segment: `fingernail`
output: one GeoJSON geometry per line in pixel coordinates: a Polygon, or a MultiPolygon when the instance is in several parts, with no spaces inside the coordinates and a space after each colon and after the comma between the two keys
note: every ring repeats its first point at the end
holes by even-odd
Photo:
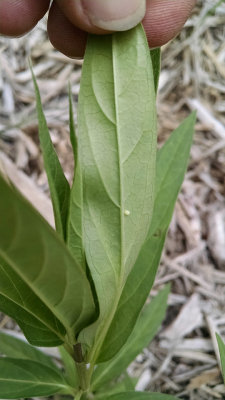
{"type": "Polygon", "coordinates": [[[106,30],[117,31],[121,31],[130,29],[135,26],[144,18],[146,10],[146,0],[82,0],[82,5],[92,24],[98,27],[106,30]]]}

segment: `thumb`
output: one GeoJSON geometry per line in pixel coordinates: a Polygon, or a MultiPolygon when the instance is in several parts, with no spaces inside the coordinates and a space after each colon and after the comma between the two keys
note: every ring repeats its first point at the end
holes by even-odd
{"type": "Polygon", "coordinates": [[[83,6],[87,13],[92,23],[96,26],[103,29],[115,31],[120,31],[129,29],[133,27],[139,23],[144,17],[146,8],[146,0],[83,0],[83,6]]]}
{"type": "Polygon", "coordinates": [[[144,18],[146,10],[146,0],[57,0],[60,7],[73,24],[84,30],[94,33],[100,33],[104,31],[121,31],[130,29],[135,26],[144,18]]]}

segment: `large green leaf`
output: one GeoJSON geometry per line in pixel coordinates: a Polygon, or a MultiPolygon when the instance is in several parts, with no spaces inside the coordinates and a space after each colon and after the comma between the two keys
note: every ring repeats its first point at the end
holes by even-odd
{"type": "Polygon", "coordinates": [[[36,361],[45,365],[52,368],[56,368],[56,367],[51,358],[43,353],[43,352],[25,342],[25,341],[19,339],[11,335],[7,334],[3,332],[0,332],[0,354],[5,356],[14,358],[31,360],[36,361]]]}
{"type": "Polygon", "coordinates": [[[71,390],[66,383],[62,375],[54,369],[52,369],[38,362],[27,360],[20,360],[13,358],[0,358],[0,397],[3,399],[13,399],[42,396],[49,396],[59,392],[67,393],[71,393],[71,390]]]}
{"type": "MultiPolygon", "coordinates": [[[[13,271],[15,275],[11,283],[14,298],[18,289],[17,298],[21,298],[16,302],[23,307],[24,301],[29,312],[33,313],[32,307],[34,304],[36,317],[48,321],[48,317],[45,313],[46,308],[57,318],[55,322],[56,330],[62,335],[60,326],[57,330],[57,319],[64,326],[71,341],[74,341],[74,337],[93,317],[95,310],[92,294],[89,283],[83,271],[76,263],[63,242],[49,225],[23,197],[0,176],[0,208],[1,212],[0,223],[0,257],[4,263],[0,281],[7,276],[9,266],[9,274],[13,271]],[[35,299],[31,297],[31,304],[29,296],[32,291],[39,300],[39,304],[35,305],[35,299]],[[46,307],[43,311],[42,304],[46,307]]],[[[13,301],[10,290],[8,298],[13,301]]]]}
{"type": "Polygon", "coordinates": [[[105,400],[178,400],[174,397],[169,395],[158,393],[150,393],[132,392],[126,392],[118,394],[106,398],[105,400]]]}
{"type": "Polygon", "coordinates": [[[225,344],[222,340],[220,336],[217,333],[216,335],[218,344],[220,355],[221,361],[221,365],[222,373],[224,381],[225,383],[225,344]]]}
{"type": "Polygon", "coordinates": [[[50,347],[59,345],[63,343],[66,331],[64,327],[50,310],[20,277],[0,256],[0,310],[15,320],[23,331],[27,339],[32,345],[41,346],[48,346],[50,347]]]}
{"type": "Polygon", "coordinates": [[[126,343],[115,357],[109,361],[101,364],[97,368],[94,373],[92,386],[94,390],[98,390],[103,385],[114,378],[119,376],[142,350],[147,346],[156,334],[165,316],[167,301],[169,290],[169,286],[168,286],[160,292],[144,309],[140,315],[134,328],[134,329],[126,343]]]}
{"type": "MultiPolygon", "coordinates": [[[[79,101],[78,116],[78,140],[82,156],[81,164],[83,180],[84,208],[84,241],[87,260],[96,289],[99,301],[100,311],[97,340],[93,353],[97,354],[99,346],[116,309],[125,281],[135,262],[148,231],[153,209],[155,172],[156,140],[156,120],[154,83],[151,60],[145,34],[142,27],[138,26],[132,30],[103,37],[91,36],[88,42],[83,71],[79,101]],[[101,327],[100,322],[104,321],[101,327]]],[[[94,326],[86,330],[80,338],[81,342],[92,344],[94,326]]]]}
{"type": "Polygon", "coordinates": [[[78,146],[76,137],[75,126],[73,115],[72,95],[70,90],[69,95],[69,104],[70,126],[70,138],[73,150],[75,167],[74,170],[74,177],[73,184],[71,189],[70,202],[68,216],[67,239],[67,245],[74,257],[80,265],[85,271],[86,267],[86,261],[84,252],[83,241],[83,198],[82,179],[81,170],[78,158],[78,146]]]}
{"type": "Polygon", "coordinates": [[[66,237],[67,215],[69,205],[70,193],[70,189],[69,184],[64,174],[60,163],[51,140],[45,116],[43,112],[40,95],[37,83],[34,75],[32,71],[33,80],[35,89],[36,97],[36,104],[38,116],[39,128],[39,133],[40,143],[44,161],[45,170],[47,174],[50,191],[53,206],[55,221],[56,229],[65,241],[66,237]]]}
{"type": "Polygon", "coordinates": [[[184,176],[187,167],[194,129],[195,119],[195,113],[193,113],[172,133],[169,139],[159,151],[157,157],[156,180],[156,195],[153,216],[147,239],[142,248],[134,267],[129,276],[123,291],[118,308],[114,317],[102,348],[98,362],[106,361],[114,356],[126,341],[133,329],[138,316],[144,304],[153,284],[159,263],[168,228],[172,217],[174,207],[184,176]]]}

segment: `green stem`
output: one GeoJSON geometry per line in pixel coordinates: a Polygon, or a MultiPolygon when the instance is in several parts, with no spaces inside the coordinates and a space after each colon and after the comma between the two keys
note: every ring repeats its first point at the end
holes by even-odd
{"type": "Polygon", "coordinates": [[[74,398],[74,400],[80,400],[83,393],[84,392],[81,391],[77,392],[77,393],[74,398]]]}
{"type": "Polygon", "coordinates": [[[89,358],[89,363],[93,366],[92,369],[93,369],[96,363],[96,361],[100,352],[102,345],[107,334],[112,321],[115,315],[119,302],[122,292],[123,288],[121,285],[121,287],[118,291],[115,301],[113,304],[112,309],[110,315],[106,319],[102,321],[103,329],[102,327],[101,333],[97,338],[95,343],[90,353],[89,358]]]}
{"type": "Polygon", "coordinates": [[[71,345],[66,342],[65,342],[63,346],[67,352],[68,353],[73,357],[74,357],[73,348],[71,345]]]}
{"type": "Polygon", "coordinates": [[[87,368],[86,364],[84,362],[82,363],[76,363],[77,372],[79,377],[80,387],[84,392],[88,390],[89,388],[89,380],[87,374],[88,371],[87,368]]]}
{"type": "Polygon", "coordinates": [[[79,343],[77,343],[74,347],[74,358],[76,365],[76,367],[79,378],[80,387],[83,392],[87,392],[89,390],[90,384],[89,369],[88,371],[87,365],[84,360],[84,358],[82,352],[82,345],[79,343]]]}

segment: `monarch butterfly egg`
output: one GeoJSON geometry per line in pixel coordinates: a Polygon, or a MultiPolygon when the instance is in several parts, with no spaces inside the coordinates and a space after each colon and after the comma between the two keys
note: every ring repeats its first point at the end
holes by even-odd
{"type": "Polygon", "coordinates": [[[130,215],[130,211],[129,210],[125,210],[124,213],[125,216],[129,216],[130,215]]]}

